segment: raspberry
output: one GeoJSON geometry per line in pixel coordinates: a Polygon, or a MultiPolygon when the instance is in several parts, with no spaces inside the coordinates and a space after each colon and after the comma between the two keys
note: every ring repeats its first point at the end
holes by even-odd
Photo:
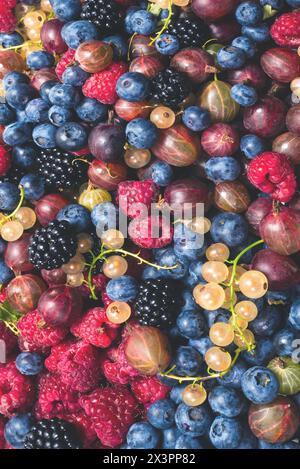
{"type": "Polygon", "coordinates": [[[0,146],[0,176],[2,176],[6,175],[6,174],[9,169],[11,165],[11,155],[9,151],[3,146],[0,146]]]}
{"type": "Polygon", "coordinates": [[[57,64],[55,70],[57,77],[61,80],[63,74],[67,67],[68,67],[74,63],[75,59],[75,50],[71,49],[68,49],[63,55],[57,64]]]}
{"type": "Polygon", "coordinates": [[[127,65],[123,63],[119,62],[120,63],[114,63],[104,70],[98,73],[93,74],[89,79],[87,79],[82,89],[83,94],[87,97],[96,99],[105,104],[113,104],[117,101],[118,97],[116,93],[116,84],[120,76],[124,74],[127,70],[127,65]]]}
{"type": "Polygon", "coordinates": [[[63,419],[73,424],[78,431],[82,441],[85,448],[90,448],[91,444],[97,439],[97,437],[91,418],[87,416],[83,409],[74,413],[66,414],[63,419]]]}
{"type": "Polygon", "coordinates": [[[28,411],[32,404],[34,397],[34,386],[32,380],[27,376],[22,375],[17,369],[14,362],[12,361],[4,365],[0,365],[0,413],[8,417],[10,417],[16,414],[28,411]]]}
{"type": "Polygon", "coordinates": [[[128,232],[130,237],[135,244],[141,247],[151,249],[156,249],[164,247],[170,244],[172,240],[173,236],[173,228],[168,221],[168,220],[161,216],[154,216],[149,215],[148,217],[142,219],[138,218],[132,220],[128,227],[128,232]]]}
{"type": "Polygon", "coordinates": [[[12,9],[16,7],[17,1],[18,0],[2,0],[1,3],[1,5],[0,10],[1,8],[6,9],[12,9]]]}
{"type": "Polygon", "coordinates": [[[58,373],[58,364],[60,360],[64,353],[66,353],[71,346],[76,343],[74,340],[69,339],[56,345],[51,348],[51,351],[50,355],[46,358],[45,363],[46,368],[53,373],[58,373]]]}
{"type": "Polygon", "coordinates": [[[292,12],[286,13],[278,17],[273,24],[270,30],[270,34],[273,39],[278,45],[283,46],[298,47],[300,44],[300,11],[298,10],[292,12]]]}
{"type": "Polygon", "coordinates": [[[76,336],[97,347],[106,348],[110,346],[112,342],[117,338],[119,325],[112,324],[107,318],[105,309],[98,307],[96,307],[87,312],[87,313],[76,322],[72,325],[71,330],[72,334],[76,336]]]}
{"type": "Polygon", "coordinates": [[[56,370],[59,375],[62,382],[69,387],[70,390],[82,392],[87,392],[96,388],[99,382],[101,373],[101,364],[100,355],[97,349],[91,345],[83,341],[73,343],[69,343],[64,347],[63,343],[61,347],[53,348],[49,357],[45,362],[45,366],[49,369],[49,363],[56,362],[56,370]]]}
{"type": "Polygon", "coordinates": [[[39,352],[46,352],[52,346],[57,344],[62,341],[68,332],[68,329],[64,327],[54,327],[46,324],[41,315],[37,310],[29,312],[20,319],[17,326],[21,333],[19,340],[19,345],[22,351],[39,352]]]}
{"type": "Polygon", "coordinates": [[[102,301],[106,309],[112,302],[114,301],[110,299],[107,294],[106,291],[102,291],[101,296],[102,301]]]}
{"type": "Polygon", "coordinates": [[[107,354],[102,366],[104,374],[106,378],[110,383],[115,384],[120,384],[124,385],[127,384],[138,376],[139,374],[127,361],[125,356],[124,347],[123,341],[119,346],[120,347],[110,349],[107,354]]]}
{"type": "MultiPolygon", "coordinates": [[[[6,355],[8,355],[12,353],[15,349],[17,345],[17,338],[15,334],[8,329],[2,321],[0,323],[0,340],[4,341],[5,345],[5,351],[6,355]]],[[[0,349],[1,351],[1,346],[0,349]]]]}
{"type": "Polygon", "coordinates": [[[256,187],[263,192],[270,194],[272,198],[281,202],[288,202],[293,196],[296,190],[296,180],[293,168],[286,156],[282,154],[274,152],[265,152],[252,159],[249,165],[247,172],[249,181],[256,187]]]}
{"type": "Polygon", "coordinates": [[[4,417],[0,416],[0,450],[5,449],[5,447],[6,441],[4,435],[4,428],[6,423],[6,419],[5,421],[4,417]]]}
{"type": "Polygon", "coordinates": [[[4,10],[6,11],[1,11],[0,16],[0,33],[7,33],[12,32],[15,30],[16,24],[16,18],[11,10],[4,10]]]}
{"type": "Polygon", "coordinates": [[[138,405],[133,395],[128,391],[126,387],[118,386],[112,387],[99,388],[95,390],[89,395],[85,395],[80,398],[80,403],[88,416],[92,419],[97,435],[103,445],[113,448],[122,444],[129,428],[134,422],[138,414],[138,405]]]}
{"type": "Polygon", "coordinates": [[[144,217],[150,208],[153,202],[157,201],[158,195],[158,189],[156,185],[150,179],[145,181],[129,181],[121,182],[118,187],[117,200],[121,210],[128,216],[131,218],[135,218],[139,216],[143,216],[144,217]],[[145,213],[146,208],[147,212],[145,213]]]}
{"type": "Polygon", "coordinates": [[[131,389],[137,400],[145,405],[147,404],[151,404],[156,401],[167,397],[170,390],[170,388],[164,384],[159,381],[157,377],[143,377],[136,378],[131,384],[131,389]]]}

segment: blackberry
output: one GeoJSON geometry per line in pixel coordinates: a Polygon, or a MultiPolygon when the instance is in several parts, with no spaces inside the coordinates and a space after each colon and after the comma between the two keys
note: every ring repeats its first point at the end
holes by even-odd
{"type": "Polygon", "coordinates": [[[188,82],[187,77],[183,73],[179,72],[174,69],[170,67],[158,73],[152,81],[152,98],[154,102],[158,102],[167,106],[176,107],[188,96],[190,88],[188,82]]]}
{"type": "Polygon", "coordinates": [[[118,6],[114,0],[86,0],[82,6],[81,19],[88,20],[98,26],[102,36],[112,32],[116,32],[122,28],[120,12],[118,6]]]}
{"type": "Polygon", "coordinates": [[[86,177],[88,166],[84,161],[75,161],[78,157],[70,153],[62,151],[56,148],[46,149],[40,150],[36,160],[37,166],[37,171],[39,175],[43,176],[47,187],[51,189],[69,189],[81,184],[81,183],[88,178],[86,177]]]}
{"type": "Polygon", "coordinates": [[[62,265],[66,263],[76,254],[77,246],[77,239],[73,231],[69,222],[54,220],[46,227],[36,230],[31,239],[29,250],[29,255],[31,263],[39,270],[43,269],[50,270],[61,267],[62,265]]]}
{"type": "Polygon", "coordinates": [[[43,419],[37,422],[31,429],[25,438],[24,445],[25,449],[82,449],[82,444],[73,425],[68,422],[58,418],[54,418],[50,420],[43,419]]]}
{"type": "Polygon", "coordinates": [[[185,17],[180,17],[172,20],[166,32],[177,37],[179,41],[181,48],[194,47],[201,47],[208,39],[210,35],[210,31],[208,25],[201,20],[197,18],[185,17]]]}
{"type": "Polygon", "coordinates": [[[178,285],[174,280],[158,278],[159,279],[149,279],[145,280],[140,284],[135,306],[135,313],[140,323],[144,325],[155,326],[164,328],[173,324],[176,319],[178,306],[178,285]]]}
{"type": "Polygon", "coordinates": [[[8,182],[13,183],[17,185],[19,185],[20,181],[24,175],[28,173],[28,170],[21,169],[17,167],[13,166],[13,167],[9,169],[9,170],[5,176],[0,177],[0,183],[4,182],[8,182]]]}

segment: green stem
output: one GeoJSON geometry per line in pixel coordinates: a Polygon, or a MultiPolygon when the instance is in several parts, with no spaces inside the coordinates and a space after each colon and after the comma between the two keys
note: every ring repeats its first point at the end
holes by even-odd
{"type": "Polygon", "coordinates": [[[173,15],[172,4],[172,0],[169,0],[168,10],[168,14],[167,18],[164,19],[162,23],[163,23],[162,27],[161,28],[156,34],[154,38],[152,38],[149,44],[149,45],[153,45],[157,39],[161,36],[168,27],[171,21],[172,13],[173,15]]]}
{"type": "Polygon", "coordinates": [[[20,199],[18,204],[14,211],[10,214],[4,217],[0,222],[0,226],[7,221],[13,218],[22,206],[22,203],[23,205],[25,195],[23,186],[20,185],[19,187],[20,191],[20,199]]]}

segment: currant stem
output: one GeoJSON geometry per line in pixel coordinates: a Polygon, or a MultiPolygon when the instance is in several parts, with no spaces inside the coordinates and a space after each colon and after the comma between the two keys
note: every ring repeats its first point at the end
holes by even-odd
{"type": "Polygon", "coordinates": [[[171,21],[172,13],[173,15],[172,4],[172,0],[169,0],[168,11],[168,16],[163,21],[163,25],[161,29],[157,32],[154,38],[152,38],[149,44],[149,45],[153,45],[156,40],[161,36],[168,27],[171,21]]]}
{"type": "Polygon", "coordinates": [[[14,217],[19,210],[22,206],[23,202],[24,202],[25,194],[23,186],[20,185],[19,187],[20,191],[20,198],[19,202],[17,206],[12,213],[4,217],[0,222],[0,226],[14,217]]]}

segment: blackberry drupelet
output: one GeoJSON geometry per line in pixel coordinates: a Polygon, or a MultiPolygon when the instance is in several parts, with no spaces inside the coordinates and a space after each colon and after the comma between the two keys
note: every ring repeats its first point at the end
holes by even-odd
{"type": "Polygon", "coordinates": [[[25,438],[24,445],[25,449],[82,449],[82,444],[73,425],[70,423],[58,418],[54,418],[50,420],[43,419],[37,422],[31,429],[25,438]]]}
{"type": "Polygon", "coordinates": [[[16,167],[11,167],[5,176],[0,177],[0,183],[4,182],[8,182],[13,183],[17,185],[19,185],[20,181],[24,175],[28,173],[30,171],[26,170],[16,167]]]}
{"type": "Polygon", "coordinates": [[[122,21],[120,13],[118,6],[114,0],[87,0],[82,4],[82,9],[81,18],[90,21],[100,28],[101,35],[104,36],[109,33],[120,31],[122,27],[121,23],[122,21]]]}
{"type": "Polygon", "coordinates": [[[210,35],[210,31],[208,25],[204,23],[201,19],[188,17],[180,17],[172,19],[172,20],[166,32],[177,37],[179,41],[181,48],[194,47],[200,47],[208,40],[210,35]]]}
{"type": "Polygon", "coordinates": [[[167,68],[157,74],[155,78],[152,81],[152,100],[161,104],[172,107],[178,107],[181,102],[188,96],[189,92],[189,85],[187,77],[183,73],[179,72],[172,68],[167,68]]]}
{"type": "Polygon", "coordinates": [[[144,325],[154,326],[163,328],[172,325],[176,319],[178,307],[178,286],[175,280],[158,278],[160,279],[149,279],[142,281],[139,287],[139,290],[135,304],[135,313],[140,323],[144,325]]]}
{"type": "Polygon", "coordinates": [[[30,260],[35,267],[40,270],[43,269],[49,270],[61,267],[62,265],[66,263],[76,254],[77,246],[77,239],[69,223],[70,222],[54,220],[46,227],[36,230],[31,239],[29,251],[30,260]]]}
{"type": "Polygon", "coordinates": [[[86,175],[87,173],[88,165],[83,161],[78,160],[78,157],[70,153],[54,148],[52,149],[46,149],[40,150],[36,160],[38,174],[42,176],[45,180],[46,186],[53,189],[69,189],[81,184],[85,180],[87,179],[86,175]]]}

